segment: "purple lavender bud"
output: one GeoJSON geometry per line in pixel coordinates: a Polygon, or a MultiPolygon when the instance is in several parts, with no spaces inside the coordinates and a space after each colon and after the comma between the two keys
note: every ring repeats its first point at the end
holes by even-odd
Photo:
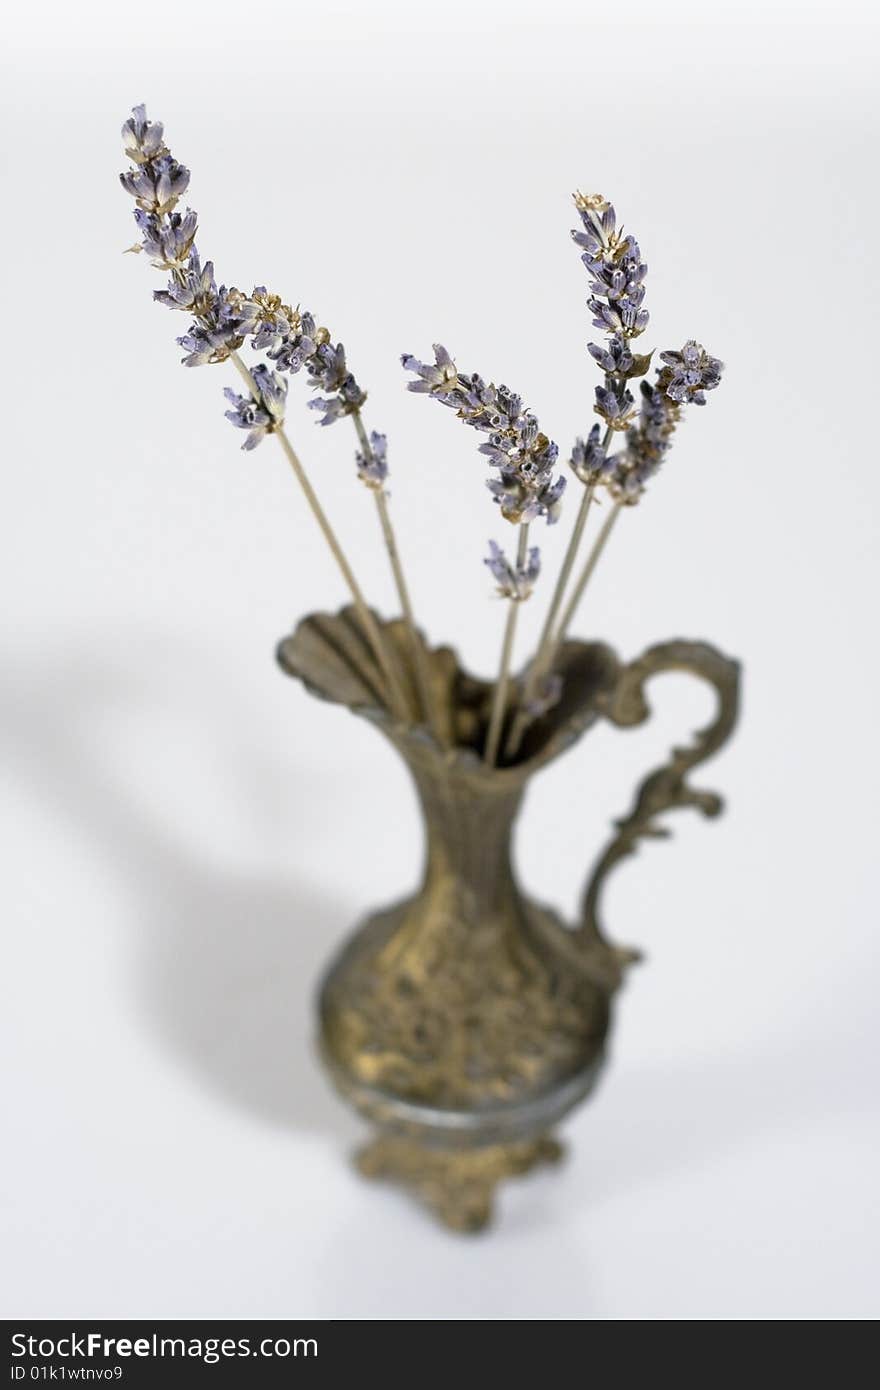
{"type": "Polygon", "coordinates": [[[540,572],[540,553],[537,547],[530,548],[524,565],[512,564],[495,541],[489,540],[490,551],[484,562],[493,576],[500,596],[520,602],[526,600],[531,594],[540,572]]]}
{"type": "Polygon", "coordinates": [[[292,333],[297,322],[297,312],[282,302],[279,296],[268,292],[265,286],[256,286],[250,296],[252,302],[257,305],[258,315],[256,330],[251,341],[253,349],[258,352],[267,352],[271,356],[272,351],[280,349],[292,333]]]}
{"type": "Polygon", "coordinates": [[[588,350],[593,358],[607,375],[629,376],[634,364],[634,358],[626,341],[620,333],[614,333],[610,338],[606,346],[589,343],[588,350]]]}
{"type": "Polygon", "coordinates": [[[189,209],[182,215],[174,211],[163,218],[137,207],[133,213],[141,235],[141,244],[132,250],[143,250],[157,268],[175,270],[184,266],[192,249],[197,227],[197,214],[189,209]]]}
{"type": "Polygon", "coordinates": [[[384,434],[372,431],[369,437],[369,448],[367,452],[357,451],[356,458],[358,476],[364,484],[376,492],[384,491],[384,486],[388,476],[387,451],[387,440],[384,434]]]}
{"type": "Polygon", "coordinates": [[[272,432],[283,423],[287,389],[287,383],[263,364],[259,364],[252,371],[255,394],[247,396],[239,395],[230,388],[224,388],[224,394],[233,408],[225,412],[225,416],[235,427],[249,431],[241,449],[248,451],[254,449],[268,433],[272,432]]]}
{"type": "Polygon", "coordinates": [[[124,124],[122,128],[123,143],[126,155],[136,164],[144,164],[167,152],[163,143],[163,126],[161,122],[148,122],[145,105],[137,105],[132,110],[132,116],[124,124]]]}
{"type": "Polygon", "coordinates": [[[208,318],[218,311],[218,293],[214,277],[213,263],[209,260],[202,269],[197,251],[193,249],[186,267],[176,271],[166,289],[152,292],[154,300],[174,309],[182,309],[204,318],[208,318]]]}
{"type": "Polygon", "coordinates": [[[315,397],[307,402],[307,408],[322,412],[321,417],[317,422],[322,426],[330,426],[350,412],[340,396],[327,397],[315,397]]]}
{"type": "Polygon", "coordinates": [[[526,695],[530,685],[528,669],[520,681],[521,701],[527,713],[534,719],[540,718],[558,704],[564,688],[563,677],[557,672],[547,673],[540,677],[533,694],[527,699],[526,695]]]}
{"type": "Polygon", "coordinates": [[[625,389],[619,392],[604,386],[597,386],[595,390],[596,398],[594,409],[606,422],[608,426],[614,430],[625,430],[635,416],[634,399],[629,390],[625,389]]]}
{"type": "Polygon", "coordinates": [[[593,486],[603,478],[607,467],[607,458],[601,442],[601,427],[597,422],[592,428],[587,440],[577,439],[573,448],[570,463],[572,469],[581,482],[588,486],[593,486]]]}
{"type": "Polygon", "coordinates": [[[705,391],[715,389],[720,382],[723,366],[721,362],[707,354],[702,345],[693,340],[688,340],[680,351],[664,351],[659,356],[668,369],[663,375],[663,385],[668,397],[680,404],[690,403],[700,405],[705,405],[705,391]]]}
{"type": "Polygon", "coordinates": [[[524,520],[543,518],[549,526],[558,523],[561,512],[562,498],[567,485],[567,479],[561,475],[553,481],[548,480],[532,490],[529,502],[523,513],[524,520]]]}
{"type": "Polygon", "coordinates": [[[277,369],[294,375],[309,363],[318,345],[318,331],[315,319],[308,311],[301,312],[295,310],[289,331],[276,346],[269,350],[268,355],[275,363],[277,369]]]}
{"type": "Polygon", "coordinates": [[[422,363],[410,354],[403,354],[400,359],[405,370],[415,373],[419,379],[408,384],[408,390],[419,393],[447,393],[455,388],[458,380],[455,365],[450,355],[442,345],[434,344],[433,349],[436,361],[432,364],[422,363]]]}
{"type": "Polygon", "coordinates": [[[283,423],[288,387],[286,381],[264,364],[259,364],[252,370],[252,377],[257,387],[262,404],[271,416],[275,424],[283,423]]]}
{"type": "Polygon", "coordinates": [[[487,479],[486,485],[505,520],[517,525],[521,523],[523,518],[523,510],[527,500],[525,491],[515,470],[511,469],[502,469],[498,477],[487,479]]]}
{"type": "Polygon", "coordinates": [[[566,484],[565,478],[561,476],[554,481],[548,471],[538,481],[525,482],[518,470],[510,467],[500,468],[498,477],[488,479],[486,485],[498,505],[505,520],[518,525],[543,517],[551,525],[558,521],[561,510],[561,500],[566,484]]]}
{"type": "MultiPolygon", "coordinates": [[[[235,287],[220,286],[210,305],[204,304],[188,333],[176,341],[188,351],[183,363],[189,366],[223,362],[243,344],[245,337],[255,326],[258,307],[235,287]]],[[[211,266],[209,261],[205,267],[206,273],[211,266]]]]}
{"type": "Polygon", "coordinates": [[[335,345],[328,342],[317,346],[309,362],[309,386],[329,392],[339,391],[351,379],[347,369],[344,346],[340,343],[335,345]]]}
{"type": "Polygon", "coordinates": [[[224,412],[226,417],[235,427],[249,431],[248,435],[241,448],[249,452],[259,444],[269,429],[271,418],[268,412],[260,406],[254,398],[242,396],[227,386],[223,393],[233,408],[224,412]]]}
{"type": "Polygon", "coordinates": [[[188,187],[190,176],[189,172],[170,155],[165,154],[152,161],[119,175],[122,185],[136,201],[139,208],[154,215],[163,216],[171,211],[188,187]]]}

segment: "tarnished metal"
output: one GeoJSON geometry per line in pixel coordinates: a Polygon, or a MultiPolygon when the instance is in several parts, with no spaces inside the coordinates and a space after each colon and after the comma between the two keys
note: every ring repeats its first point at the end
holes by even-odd
{"type": "MultiPolygon", "coordinates": [[[[412,1189],[452,1228],[472,1230],[488,1221],[496,1183],[560,1152],[548,1131],[590,1091],[601,1067],[614,993],[636,952],[611,945],[598,927],[598,893],[606,873],[644,837],[669,833],[656,820],[661,811],[686,805],[714,816],[722,805],[716,794],[690,789],[685,779],[690,769],[721,746],[735,724],[738,666],[704,643],[678,641],[661,644],[627,667],[603,643],[566,643],[558,661],[563,687],[558,704],[529,727],[514,764],[489,767],[481,760],[493,687],[466,675],[448,647],[423,653],[442,739],[394,720],[381,701],[382,680],[354,610],[309,617],[278,647],[281,666],[321,697],[343,704],[372,721],[401,753],[415,781],[426,829],[426,866],[418,893],[364,920],[327,973],[320,999],[322,1053],[336,1086],[380,1132],[358,1159],[365,1174],[396,1178],[412,1189]],[[511,862],[512,830],[529,778],[601,718],[629,727],[649,717],[643,688],[652,675],[668,670],[689,670],[716,687],[720,703],[714,722],[642,783],[632,809],[599,859],[585,895],[582,922],[573,927],[520,891],[511,862]]],[[[383,624],[404,684],[414,689],[411,640],[400,622],[383,624]]]]}

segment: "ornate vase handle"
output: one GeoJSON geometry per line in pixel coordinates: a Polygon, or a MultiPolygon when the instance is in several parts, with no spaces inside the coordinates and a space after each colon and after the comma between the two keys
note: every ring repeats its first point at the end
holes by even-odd
{"type": "Polygon", "coordinates": [[[618,726],[630,727],[643,723],[651,713],[644,694],[645,684],[656,674],[671,671],[690,672],[712,685],[718,694],[718,710],[712,722],[695,735],[690,745],[674,749],[668,762],[648,775],[639,786],[631,812],[614,824],[616,832],[595,864],[582,901],[581,923],[576,933],[590,969],[610,990],[619,985],[625,966],[640,958],[640,951],[612,946],[602,931],[598,914],[600,895],[606,876],[618,861],[636,852],[640,838],[667,838],[672,832],[656,819],[665,810],[692,806],[711,818],[719,814],[724,802],[716,793],[691,787],[685,779],[689,771],[720,748],[734,729],[738,710],[739,665],[706,643],[676,640],[655,645],[625,668],[608,704],[607,717],[618,726]]]}

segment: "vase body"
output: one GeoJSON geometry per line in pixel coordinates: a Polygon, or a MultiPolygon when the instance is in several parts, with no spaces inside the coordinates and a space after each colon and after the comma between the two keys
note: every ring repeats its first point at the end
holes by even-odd
{"type": "Polygon", "coordinates": [[[537,904],[520,890],[511,860],[512,832],[525,790],[525,776],[503,778],[449,762],[431,746],[416,744],[405,749],[424,817],[426,852],[423,884],[415,895],[366,919],[330,970],[321,993],[322,1051],[337,1084],[369,1119],[391,1133],[414,1135],[434,1145],[463,1148],[510,1140],[537,1139],[589,1090],[600,1065],[609,1019],[609,992],[579,967],[570,932],[551,909],[537,904]]]}
{"type": "Polygon", "coordinates": [[[533,720],[513,761],[489,767],[484,752],[493,688],[463,672],[449,648],[420,649],[436,712],[431,731],[417,720],[418,696],[409,657],[412,635],[400,622],[380,625],[409,688],[413,720],[395,719],[377,696],[383,681],[354,612],[307,618],[279,648],[279,663],[317,695],[347,706],[377,726],[403,758],[414,782],[424,824],[425,854],[421,885],[414,895],[366,917],[332,963],[320,989],[320,1047],[332,1081],[377,1132],[358,1157],[362,1173],[403,1182],[455,1230],[476,1230],[487,1223],[497,1182],[561,1154],[551,1130],[592,1088],[602,1067],[615,993],[637,952],[612,946],[599,924],[600,893],[606,874],[644,838],[668,834],[658,817],[667,810],[690,806],[712,817],[722,808],[718,795],[691,787],[687,773],[724,743],[735,723],[739,667],[707,644],[675,640],[652,648],[626,666],[602,643],[567,643],[558,656],[559,696],[553,708],[533,720]],[[667,670],[690,671],[712,684],[719,697],[715,719],[641,782],[630,813],[619,820],[587,879],[579,920],[566,925],[552,908],[533,901],[520,887],[512,860],[512,833],[531,775],[568,749],[601,717],[623,727],[640,724],[650,715],[643,688],[650,677],[667,670]]]}

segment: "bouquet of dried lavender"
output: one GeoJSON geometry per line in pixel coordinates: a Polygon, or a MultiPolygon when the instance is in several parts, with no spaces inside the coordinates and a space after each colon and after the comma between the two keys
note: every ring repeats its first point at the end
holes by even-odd
{"type": "MultiPolygon", "coordinates": [[[[241,448],[251,450],[272,434],[283,450],[343,576],[384,682],[387,704],[397,719],[426,724],[440,740],[440,727],[388,504],[387,437],[366,427],[362,416],[366,395],[348,367],[344,347],[309,313],[259,285],[248,293],[217,282],[212,261],[202,261],[195,244],[197,215],[178,208],[191,176],[167,149],[162,123],[149,121],[141,105],[123,125],[124,147],[132,167],[119,177],[134,201],[139,240],[133,248],[171,278],[153,297],[164,306],[190,315],[189,329],[178,338],[187,366],[231,362],[244,381],[244,395],[226,387],[227,419],[246,434],[241,448]],[[348,416],[357,431],[356,474],[372,494],[409,639],[417,705],[409,699],[395,659],[285,428],[288,378],[303,372],[314,395],[307,403],[324,427],[348,416]],[[247,341],[260,360],[248,366],[239,353],[247,341]]],[[[583,594],[622,508],[636,505],[663,461],[685,405],[702,405],[720,380],[722,364],[691,339],[679,351],[662,351],[651,381],[652,354],[632,350],[650,319],[644,305],[646,268],[637,241],[618,226],[615,210],[602,196],[575,194],[581,226],[572,233],[590,277],[589,310],[604,341],[587,345],[603,376],[595,391],[594,411],[601,419],[573,446],[568,464],[583,491],[535,651],[517,682],[512,677],[518,607],[531,596],[542,568],[539,547],[529,543],[530,527],[540,519],[553,526],[559,519],[566,479],[556,473],[558,451],[520,395],[475,373],[460,372],[445,346],[435,345],[430,363],[403,354],[410,390],[433,397],[484,437],[478,448],[490,471],[487,487],[503,519],[518,529],[512,558],[493,540],[485,562],[507,607],[499,668],[483,750],[487,765],[515,760],[527,727],[558,699],[557,659],[583,594]],[[577,576],[575,571],[593,501],[601,490],[611,505],[577,576]],[[629,386],[640,379],[638,406],[629,386]]]]}

